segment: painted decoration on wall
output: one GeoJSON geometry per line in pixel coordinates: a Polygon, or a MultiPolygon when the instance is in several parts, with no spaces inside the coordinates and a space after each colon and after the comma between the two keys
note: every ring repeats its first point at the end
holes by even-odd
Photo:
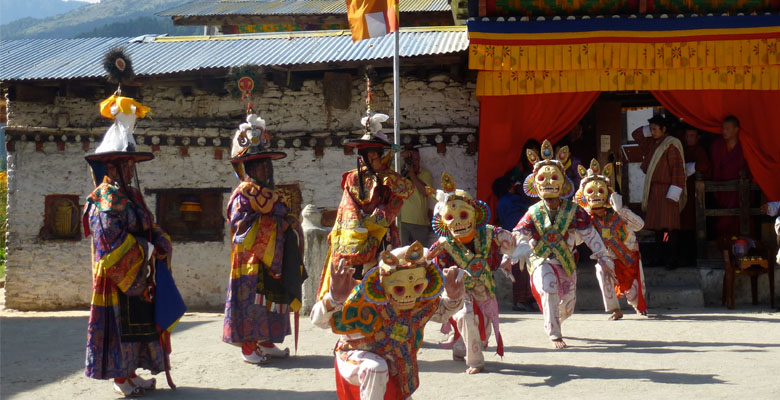
{"type": "Polygon", "coordinates": [[[584,15],[606,15],[655,14],[728,13],[777,12],[780,7],[780,0],[554,0],[550,1],[526,0],[469,0],[470,16],[475,17],[511,16],[522,17],[553,16],[584,15]]]}
{"type": "Polygon", "coordinates": [[[477,95],[512,95],[596,91],[725,89],[780,90],[780,54],[777,49],[780,38],[780,15],[757,15],[737,17],[722,16],[664,19],[597,19],[566,21],[511,22],[469,21],[469,69],[478,70],[477,95]]]}
{"type": "Polygon", "coordinates": [[[240,97],[242,102],[249,102],[253,95],[259,95],[261,90],[262,76],[259,69],[255,67],[246,65],[236,68],[231,68],[228,74],[228,89],[235,97],[240,97]]]}

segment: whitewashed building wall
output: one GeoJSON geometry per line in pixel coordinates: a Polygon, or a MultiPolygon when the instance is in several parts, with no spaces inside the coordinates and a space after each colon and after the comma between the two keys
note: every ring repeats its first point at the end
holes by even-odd
{"type": "MultiPolygon", "coordinates": [[[[50,194],[76,194],[82,203],[93,187],[84,155],[93,152],[111,121],[100,116],[96,101],[67,97],[56,97],[53,104],[9,101],[9,140],[12,144],[8,157],[9,189],[6,307],[27,310],[80,308],[90,304],[91,276],[89,238],[76,241],[42,240],[39,234],[44,222],[44,197],[50,194]],[[88,141],[87,152],[80,141],[88,141]]],[[[156,159],[137,166],[142,189],[235,187],[237,181],[228,162],[229,148],[213,146],[214,138],[221,139],[224,147],[242,118],[246,106],[237,98],[212,94],[193,88],[191,96],[184,97],[178,86],[161,87],[144,84],[139,101],[152,108],[151,118],[140,120],[135,132],[140,151],[155,151],[156,159]],[[191,137],[187,156],[181,156],[179,145],[168,145],[178,136],[191,137]],[[222,160],[215,159],[215,149],[223,149],[222,160]]],[[[355,167],[355,155],[344,155],[340,140],[353,136],[360,129],[359,120],[365,111],[364,80],[354,79],[351,107],[347,110],[328,110],[323,99],[321,81],[305,80],[300,90],[285,89],[268,82],[261,98],[252,100],[256,109],[266,121],[275,143],[280,139],[301,141],[300,147],[283,148],[289,157],[275,162],[276,182],[280,184],[299,183],[304,204],[335,208],[341,197],[340,181],[342,172],[355,167]],[[321,157],[305,144],[311,137],[330,138],[334,145],[324,147],[321,157]]],[[[404,78],[402,82],[402,127],[404,136],[425,135],[428,145],[421,149],[422,165],[431,171],[436,182],[442,171],[450,172],[462,188],[475,194],[477,156],[467,151],[467,142],[476,140],[479,110],[472,82],[458,83],[443,74],[426,79],[404,78]],[[434,143],[438,134],[458,134],[458,143],[448,142],[446,153],[438,153],[434,143]]],[[[222,242],[174,243],[173,266],[177,283],[190,309],[218,309],[223,306],[229,273],[229,239],[227,233],[222,242]]],[[[391,83],[381,82],[376,86],[375,111],[391,114],[391,83]]],[[[148,194],[145,201],[155,213],[155,195],[148,194]]],[[[223,197],[223,210],[228,198],[227,192],[223,197]]],[[[385,125],[392,131],[392,119],[385,125]]]]}

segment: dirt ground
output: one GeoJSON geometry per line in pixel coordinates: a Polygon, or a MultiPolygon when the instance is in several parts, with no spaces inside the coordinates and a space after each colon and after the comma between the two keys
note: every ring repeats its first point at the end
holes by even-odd
{"type": "MultiPolygon", "coordinates": [[[[652,310],[649,319],[628,314],[624,320],[611,323],[603,313],[577,313],[562,326],[571,348],[561,351],[552,350],[543,332],[541,314],[503,313],[501,323],[506,353],[503,359],[495,355],[494,340],[487,351],[485,373],[471,376],[464,373],[466,365],[452,360],[451,354],[435,345],[442,337],[438,324],[429,324],[426,330],[426,341],[419,355],[421,386],[414,395],[414,399],[494,399],[547,398],[572,399],[596,398],[655,399],[667,398],[702,399],[729,398],[780,399],[780,313],[758,308],[736,310],[711,309],[652,310]]],[[[222,315],[215,313],[187,313],[173,334],[172,375],[179,389],[169,390],[163,374],[158,375],[158,389],[145,397],[155,399],[335,399],[332,350],[337,336],[312,326],[306,317],[301,319],[300,341],[297,355],[266,366],[255,366],[241,362],[239,349],[221,342],[222,315]]],[[[0,397],[4,399],[116,399],[109,382],[86,378],[83,374],[87,311],[34,313],[0,310],[0,397]]],[[[284,344],[293,347],[292,337],[284,344]]]]}

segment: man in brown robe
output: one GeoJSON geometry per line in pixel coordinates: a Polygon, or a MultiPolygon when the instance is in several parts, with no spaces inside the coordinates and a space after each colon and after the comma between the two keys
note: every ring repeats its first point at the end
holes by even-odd
{"type": "Polygon", "coordinates": [[[661,243],[661,247],[654,254],[657,260],[651,260],[652,264],[665,266],[670,269],[676,268],[678,264],[679,244],[680,213],[686,203],[686,178],[682,144],[679,140],[668,134],[668,122],[663,116],[655,116],[649,120],[649,126],[645,126],[634,131],[631,135],[639,145],[643,154],[642,169],[646,174],[642,204],[642,210],[646,212],[645,219],[645,228],[656,232],[655,238],[657,243],[661,243]]]}

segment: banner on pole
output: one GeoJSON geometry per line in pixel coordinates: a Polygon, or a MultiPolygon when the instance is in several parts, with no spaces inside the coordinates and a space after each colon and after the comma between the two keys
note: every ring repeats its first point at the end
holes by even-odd
{"type": "Polygon", "coordinates": [[[382,36],[397,31],[399,26],[399,17],[398,0],[346,0],[348,11],[348,19],[354,43],[355,42],[369,38],[382,36]]]}

